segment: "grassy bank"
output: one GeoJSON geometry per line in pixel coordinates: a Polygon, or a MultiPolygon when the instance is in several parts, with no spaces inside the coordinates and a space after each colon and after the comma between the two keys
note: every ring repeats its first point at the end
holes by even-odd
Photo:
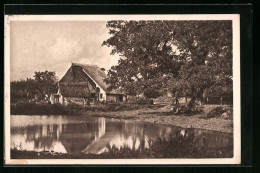
{"type": "Polygon", "coordinates": [[[179,114],[172,111],[172,106],[168,105],[156,105],[134,104],[112,104],[89,107],[84,107],[77,105],[68,105],[67,107],[59,105],[41,104],[37,104],[19,104],[11,106],[11,114],[14,115],[81,115],[110,118],[124,120],[128,119],[133,120],[139,122],[146,122],[158,124],[162,124],[179,126],[185,128],[194,128],[217,131],[229,133],[233,133],[233,121],[232,112],[231,116],[222,116],[225,110],[232,111],[232,106],[224,105],[226,106],[212,105],[204,105],[199,107],[200,112],[195,114],[179,114]]]}
{"type": "Polygon", "coordinates": [[[135,158],[140,158],[138,159],[145,158],[229,158],[233,157],[233,148],[232,143],[230,146],[216,149],[210,147],[208,148],[203,145],[201,145],[200,141],[196,141],[195,136],[191,136],[185,137],[181,136],[173,137],[168,140],[159,138],[155,141],[149,141],[149,148],[143,148],[133,149],[126,146],[119,148],[107,146],[107,151],[101,154],[90,154],[80,153],[70,154],[66,154],[51,152],[42,152],[26,151],[22,151],[14,149],[11,150],[11,158],[14,159],[112,159],[135,158]]]}
{"type": "Polygon", "coordinates": [[[43,104],[31,103],[19,103],[21,104],[11,105],[11,114],[14,115],[75,115],[84,114],[88,112],[101,112],[122,111],[126,111],[137,110],[143,108],[147,108],[149,109],[161,107],[160,105],[139,104],[130,104],[110,103],[105,105],[93,106],[89,106],[85,107],[80,105],[73,105],[63,106],[59,104],[47,104],[41,103],[43,104]]]}

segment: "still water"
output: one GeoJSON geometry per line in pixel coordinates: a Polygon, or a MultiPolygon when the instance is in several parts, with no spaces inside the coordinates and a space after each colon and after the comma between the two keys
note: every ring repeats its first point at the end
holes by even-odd
{"type": "MultiPolygon", "coordinates": [[[[129,120],[120,120],[108,119],[100,117],[76,116],[37,116],[11,115],[11,148],[32,151],[51,151],[65,153],[90,153],[99,154],[107,150],[107,148],[113,146],[117,148],[126,146],[132,149],[149,148],[149,141],[153,140],[154,141],[159,138],[163,138],[167,140],[167,138],[180,136],[187,137],[192,136],[194,137],[193,142],[196,143],[196,147],[202,147],[203,149],[219,152],[225,151],[232,152],[233,148],[233,139],[231,134],[195,129],[184,129],[179,127],[167,125],[162,125],[147,123],[142,123],[129,120]]],[[[184,143],[182,147],[186,147],[184,143]]]]}

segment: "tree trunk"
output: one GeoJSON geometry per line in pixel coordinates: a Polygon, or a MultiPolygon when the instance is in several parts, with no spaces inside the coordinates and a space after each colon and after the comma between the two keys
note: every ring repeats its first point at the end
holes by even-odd
{"type": "Polygon", "coordinates": [[[172,105],[176,104],[177,106],[179,103],[178,97],[174,97],[176,98],[173,98],[172,103],[172,105]]]}
{"type": "Polygon", "coordinates": [[[196,97],[193,96],[188,104],[189,107],[194,107],[195,105],[196,97]]]}
{"type": "Polygon", "coordinates": [[[179,103],[178,97],[175,98],[176,101],[176,105],[180,104],[179,103]]]}

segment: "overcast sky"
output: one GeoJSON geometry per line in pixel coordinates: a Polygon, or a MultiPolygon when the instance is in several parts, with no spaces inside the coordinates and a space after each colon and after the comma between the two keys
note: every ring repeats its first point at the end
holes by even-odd
{"type": "Polygon", "coordinates": [[[11,50],[10,54],[11,62],[11,81],[29,78],[33,78],[34,71],[55,71],[58,77],[61,79],[71,65],[71,62],[89,64],[95,64],[108,70],[112,65],[116,65],[118,63],[119,55],[110,55],[111,47],[101,46],[103,41],[110,37],[108,30],[106,27],[106,21],[77,21],[79,22],[71,21],[68,22],[62,21],[57,22],[53,21],[46,21],[42,22],[38,21],[12,21],[10,28],[10,38],[11,50]]]}

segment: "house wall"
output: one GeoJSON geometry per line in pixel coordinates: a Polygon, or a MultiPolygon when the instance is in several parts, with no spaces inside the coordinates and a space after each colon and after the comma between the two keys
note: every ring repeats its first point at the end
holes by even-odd
{"type": "Polygon", "coordinates": [[[105,101],[107,98],[106,92],[101,88],[99,87],[100,88],[99,99],[101,101],[105,101]],[[102,98],[100,97],[101,95],[102,93],[102,98]]]}
{"type": "Polygon", "coordinates": [[[104,91],[100,91],[99,96],[99,100],[102,101],[106,101],[107,97],[106,92],[104,91]],[[101,98],[101,96],[102,96],[102,97],[101,98]]]}
{"type": "Polygon", "coordinates": [[[119,102],[120,102],[120,96],[121,96],[123,100],[121,101],[124,102],[126,101],[126,96],[122,95],[112,94],[107,94],[106,99],[106,101],[119,102]]]}
{"type": "Polygon", "coordinates": [[[126,102],[127,100],[127,95],[123,95],[123,102],[126,102]]]}
{"type": "Polygon", "coordinates": [[[52,93],[49,100],[51,103],[52,104],[54,104],[54,95],[52,93]]]}
{"type": "Polygon", "coordinates": [[[117,102],[118,98],[114,95],[107,95],[106,99],[107,97],[106,101],[117,102]]]}
{"type": "Polygon", "coordinates": [[[64,97],[61,95],[59,95],[59,102],[62,106],[64,103],[64,97]]]}

